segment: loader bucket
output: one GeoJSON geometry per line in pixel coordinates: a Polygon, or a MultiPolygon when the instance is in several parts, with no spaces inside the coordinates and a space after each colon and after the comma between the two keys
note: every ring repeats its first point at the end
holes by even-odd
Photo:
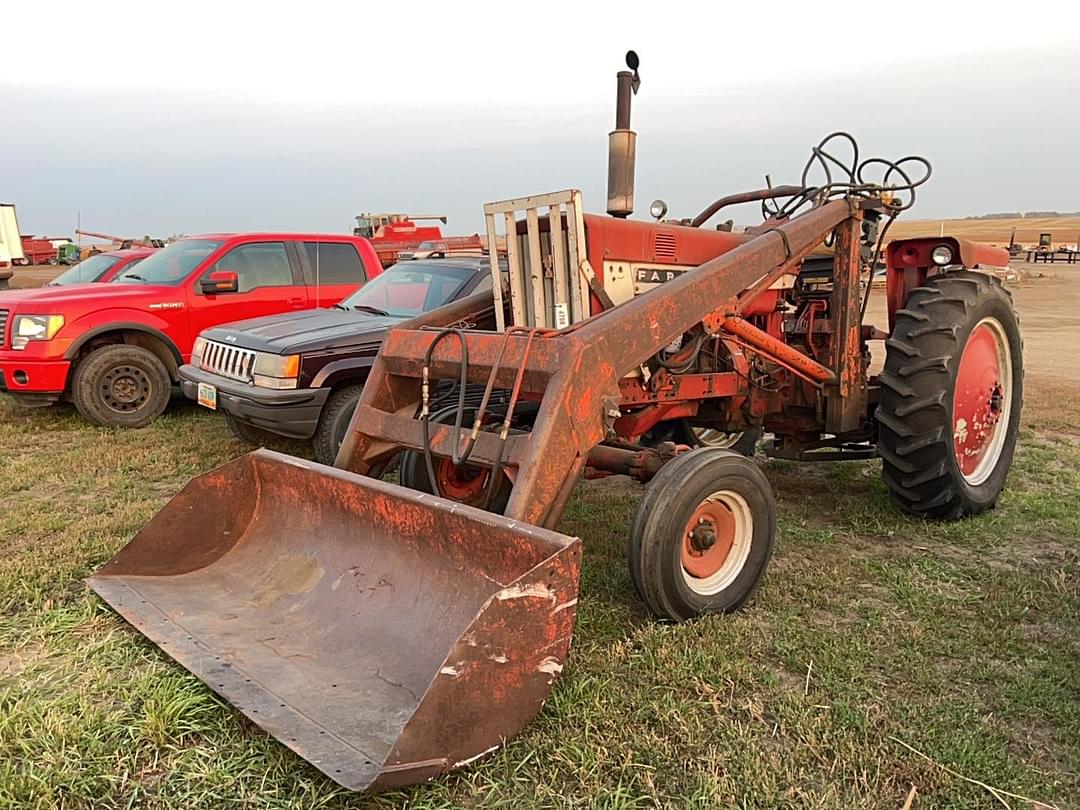
{"type": "Polygon", "coordinates": [[[135,627],[257,724],[341,785],[356,790],[377,790],[421,782],[478,758],[514,736],[539,711],[567,657],[576,609],[581,541],[551,531],[353,473],[260,450],[194,479],[119,553],[89,580],[90,586],[135,627]]]}

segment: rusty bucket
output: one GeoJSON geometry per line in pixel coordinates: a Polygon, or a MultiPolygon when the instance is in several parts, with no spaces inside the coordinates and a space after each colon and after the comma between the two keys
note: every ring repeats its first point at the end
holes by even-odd
{"type": "Polygon", "coordinates": [[[256,723],[339,784],[355,790],[377,790],[425,781],[488,753],[519,732],[539,711],[567,657],[576,610],[581,541],[551,531],[373,479],[261,449],[193,480],[118,554],[89,580],[90,586],[136,628],[256,723]]]}

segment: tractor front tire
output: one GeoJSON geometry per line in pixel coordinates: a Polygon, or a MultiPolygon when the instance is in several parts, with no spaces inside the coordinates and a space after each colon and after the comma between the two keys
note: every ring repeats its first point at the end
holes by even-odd
{"type": "Polygon", "coordinates": [[[742,432],[728,433],[710,428],[692,426],[685,420],[680,420],[672,434],[672,438],[676,441],[694,447],[711,447],[731,450],[745,456],[750,457],[755,455],[757,444],[762,436],[762,428],[754,427],[742,432]]]}
{"type": "Polygon", "coordinates": [[[765,574],[775,541],[776,509],[771,487],[762,471],[753,461],[733,451],[706,447],[685,453],[668,462],[647,487],[632,524],[629,551],[630,574],[636,588],[651,611],[659,618],[680,622],[704,614],[737,610],[749,599],[765,574]]]}
{"type": "Polygon", "coordinates": [[[995,507],[1014,455],[1022,403],[1023,372],[1022,341],[1011,297],[996,278],[979,272],[955,271],[929,278],[925,285],[912,290],[903,308],[896,312],[894,329],[886,344],[886,364],[880,378],[881,396],[875,415],[878,426],[878,451],[883,461],[882,476],[896,505],[912,515],[942,520],[973,516],[995,507]]]}
{"type": "MultiPolygon", "coordinates": [[[[432,457],[432,464],[437,481],[433,483],[429,475],[424,453],[416,451],[405,451],[401,454],[400,473],[400,485],[419,491],[434,494],[492,512],[500,514],[505,510],[512,492],[513,483],[503,472],[499,471],[500,480],[496,482],[488,501],[488,489],[492,472],[490,468],[471,464],[454,465],[450,458],[432,457]]],[[[431,423],[444,424],[454,424],[458,408],[455,404],[433,413],[430,418],[431,423]]],[[[462,435],[469,435],[476,413],[476,406],[466,406],[463,412],[462,425],[462,435]]]]}

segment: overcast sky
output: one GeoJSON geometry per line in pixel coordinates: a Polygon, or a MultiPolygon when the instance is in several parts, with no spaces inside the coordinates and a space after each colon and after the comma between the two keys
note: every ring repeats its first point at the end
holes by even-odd
{"type": "MultiPolygon", "coordinates": [[[[910,217],[946,217],[1005,210],[1080,210],[1080,2],[747,3],[507,3],[201,3],[39,2],[5,3],[0,11],[0,201],[16,203],[23,232],[69,235],[79,210],[84,228],[126,235],[265,229],[348,231],[361,210],[447,214],[451,234],[479,230],[485,201],[572,187],[582,188],[588,210],[603,212],[607,132],[614,126],[614,76],[628,47],[640,53],[642,86],[634,101],[633,126],[638,133],[637,210],[644,215],[652,198],[663,197],[674,215],[691,216],[718,195],[761,186],[767,171],[776,183],[795,181],[811,145],[832,129],[850,129],[867,155],[927,155],[936,169],[910,217]]],[[[735,217],[748,224],[754,212],[743,208],[735,217]]]]}

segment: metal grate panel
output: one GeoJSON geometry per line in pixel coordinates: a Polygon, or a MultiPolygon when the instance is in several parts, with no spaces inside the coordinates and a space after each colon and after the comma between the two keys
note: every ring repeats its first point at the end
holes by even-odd
{"type": "Polygon", "coordinates": [[[500,331],[505,328],[501,276],[497,250],[500,240],[505,239],[509,277],[510,312],[513,325],[561,328],[589,317],[590,288],[589,279],[593,272],[586,258],[585,232],[580,191],[571,189],[553,193],[489,203],[484,206],[486,230],[494,284],[497,326],[500,331]]]}
{"type": "Polygon", "coordinates": [[[658,232],[654,234],[654,243],[653,245],[654,255],[657,260],[675,260],[676,256],[676,238],[673,233],[658,232]]]}
{"type": "Polygon", "coordinates": [[[245,382],[253,382],[253,367],[256,355],[255,351],[208,341],[199,368],[232,379],[245,382]]]}

